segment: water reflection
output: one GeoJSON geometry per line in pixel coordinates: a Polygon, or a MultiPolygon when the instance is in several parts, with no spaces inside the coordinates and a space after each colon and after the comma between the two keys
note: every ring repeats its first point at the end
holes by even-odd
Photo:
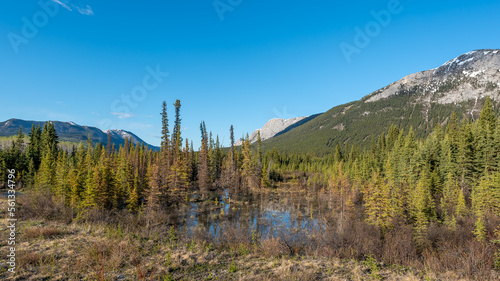
{"type": "Polygon", "coordinates": [[[240,228],[256,231],[261,238],[269,236],[278,237],[284,233],[289,235],[300,231],[316,229],[322,227],[321,213],[327,213],[327,204],[320,202],[319,196],[313,192],[295,191],[275,191],[255,192],[243,195],[238,194],[226,189],[219,194],[211,193],[208,201],[199,201],[198,196],[193,195],[189,203],[180,227],[186,230],[190,235],[196,227],[205,230],[213,237],[220,236],[223,224],[227,222],[240,228]]]}

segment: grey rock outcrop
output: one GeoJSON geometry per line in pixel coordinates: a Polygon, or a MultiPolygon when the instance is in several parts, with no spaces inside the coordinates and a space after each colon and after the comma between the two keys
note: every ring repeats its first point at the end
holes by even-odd
{"type": "Polygon", "coordinates": [[[500,50],[486,49],[468,52],[449,61],[437,68],[408,75],[402,79],[383,88],[372,94],[365,102],[374,102],[395,95],[406,93],[419,93],[418,101],[428,104],[432,102],[442,104],[458,103],[480,98],[486,95],[495,100],[500,101],[500,50]]]}
{"type": "MultiPolygon", "coordinates": [[[[297,117],[295,118],[291,118],[287,119],[277,118],[269,120],[264,126],[260,129],[255,130],[249,137],[250,142],[253,143],[257,141],[258,137],[258,133],[260,132],[260,136],[262,141],[273,137],[300,121],[308,117],[297,117]]],[[[241,145],[243,140],[239,138],[234,145],[238,146],[241,145]]]]}

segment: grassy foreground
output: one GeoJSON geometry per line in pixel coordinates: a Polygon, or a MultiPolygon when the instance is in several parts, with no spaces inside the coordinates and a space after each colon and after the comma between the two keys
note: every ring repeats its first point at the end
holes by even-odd
{"type": "Polygon", "coordinates": [[[278,239],[268,237],[256,239],[252,244],[239,243],[237,239],[220,243],[209,243],[210,239],[200,239],[200,233],[189,236],[173,228],[164,228],[162,232],[157,224],[142,231],[101,222],[92,222],[92,219],[80,220],[73,219],[74,215],[53,202],[45,202],[38,197],[36,202],[29,194],[18,197],[21,218],[17,225],[16,248],[16,271],[15,275],[7,271],[8,267],[6,261],[9,248],[7,244],[9,232],[7,228],[6,199],[2,196],[0,243],[0,279],[5,280],[468,280],[453,272],[438,273],[379,263],[369,257],[365,261],[345,260],[294,254],[278,239]]]}

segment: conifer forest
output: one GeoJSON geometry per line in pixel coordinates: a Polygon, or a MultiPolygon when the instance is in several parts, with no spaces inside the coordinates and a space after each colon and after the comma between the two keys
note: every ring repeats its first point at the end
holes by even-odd
{"type": "Polygon", "coordinates": [[[0,150],[0,176],[5,190],[10,178],[16,182],[18,191],[17,218],[22,224],[19,229],[16,280],[134,280],[484,280],[496,280],[500,267],[500,120],[488,97],[477,120],[452,114],[447,123],[435,125],[429,135],[418,139],[412,129],[404,130],[394,126],[379,136],[373,136],[369,148],[347,142],[338,144],[330,151],[320,153],[292,152],[264,147],[260,138],[252,144],[246,136],[240,147],[235,145],[233,126],[226,129],[231,133],[230,146],[222,147],[219,137],[211,133],[209,125],[202,121],[199,126],[201,146],[196,147],[181,135],[181,101],[163,102],[158,111],[161,118],[161,146],[158,151],[129,139],[117,148],[111,141],[104,144],[90,141],[61,146],[52,123],[32,127],[29,135],[24,135],[21,129],[10,145],[0,150]],[[14,179],[8,175],[13,168],[16,174],[14,179]]]}

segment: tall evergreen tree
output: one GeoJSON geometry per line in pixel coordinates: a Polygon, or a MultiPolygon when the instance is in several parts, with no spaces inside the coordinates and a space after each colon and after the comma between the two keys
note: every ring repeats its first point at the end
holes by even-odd
{"type": "Polygon", "coordinates": [[[159,166],[155,163],[148,167],[148,174],[150,174],[149,181],[149,190],[147,198],[147,205],[149,209],[153,211],[157,211],[161,209],[161,207],[165,204],[166,194],[165,190],[162,187],[161,179],[160,170],[159,166]]]}
{"type": "Polygon", "coordinates": [[[174,104],[175,110],[175,120],[172,135],[172,164],[170,168],[170,173],[168,177],[168,181],[171,186],[171,191],[178,192],[183,189],[187,188],[187,184],[188,174],[186,168],[186,163],[187,159],[184,158],[184,154],[182,152],[181,122],[180,114],[180,110],[181,106],[180,100],[176,100],[174,104]]]}
{"type": "Polygon", "coordinates": [[[107,132],[107,136],[106,151],[108,155],[112,154],[113,152],[113,144],[111,136],[109,129],[107,132]]]}
{"type": "Polygon", "coordinates": [[[115,175],[115,179],[116,185],[113,191],[113,196],[115,204],[124,204],[126,200],[125,198],[131,193],[134,187],[133,185],[134,175],[134,168],[131,162],[131,155],[127,155],[123,149],[120,149],[117,156],[117,165],[115,175]]]}
{"type": "Polygon", "coordinates": [[[221,174],[222,157],[222,153],[219,138],[217,134],[216,139],[213,149],[212,148],[211,154],[209,158],[210,162],[211,177],[212,181],[214,181],[218,180],[221,174]]]}
{"type": "Polygon", "coordinates": [[[453,173],[449,172],[443,188],[443,195],[441,199],[440,205],[444,215],[445,223],[451,226],[454,226],[456,221],[457,206],[459,205],[459,199],[461,191],[456,178],[453,177],[453,173]]]}
{"type": "Polygon", "coordinates": [[[55,180],[56,164],[55,160],[48,144],[47,145],[45,151],[46,151],[42,159],[39,171],[37,175],[37,179],[36,183],[37,187],[55,192],[56,188],[55,186],[56,182],[55,180]]]}
{"type": "Polygon", "coordinates": [[[58,136],[55,129],[54,124],[54,123],[49,121],[44,124],[43,130],[41,134],[41,142],[42,154],[47,153],[45,152],[50,151],[52,153],[52,157],[55,159],[57,157],[58,151],[58,136]]]}
{"type": "Polygon", "coordinates": [[[199,154],[198,167],[197,172],[198,170],[198,184],[200,189],[202,193],[203,198],[206,198],[207,193],[211,188],[210,173],[209,169],[208,148],[208,137],[206,129],[205,123],[203,120],[200,125],[201,137],[201,149],[199,154]]]}
{"type": "Polygon", "coordinates": [[[172,146],[174,153],[173,157],[175,158],[176,156],[180,151],[182,146],[181,129],[181,125],[180,110],[181,106],[180,99],[179,101],[178,98],[174,104],[175,110],[175,120],[172,135],[172,146]]]}
{"type": "Polygon", "coordinates": [[[20,127],[17,135],[15,139],[12,143],[11,148],[7,155],[7,159],[6,163],[8,167],[13,168],[17,171],[17,177],[18,181],[24,181],[24,174],[27,169],[27,164],[26,156],[24,152],[25,150],[24,139],[24,135],[22,132],[22,127],[20,127]]]}
{"type": "MultiPolygon", "coordinates": [[[[161,143],[162,165],[162,170],[166,170],[168,171],[170,167],[170,160],[171,154],[170,156],[171,150],[168,123],[167,106],[166,101],[163,101],[162,108],[161,116],[162,118],[161,143]]],[[[166,177],[165,173],[161,176],[166,179],[166,177]]]]}
{"type": "Polygon", "coordinates": [[[29,136],[29,142],[27,147],[26,152],[28,159],[28,161],[33,161],[34,169],[37,171],[40,165],[42,156],[41,151],[42,151],[41,144],[42,146],[41,137],[41,130],[39,125],[35,126],[33,123],[32,126],[29,136]]]}
{"type": "Polygon", "coordinates": [[[17,136],[14,143],[14,148],[22,152],[24,152],[25,147],[24,146],[24,135],[22,129],[22,128],[20,125],[17,136]]]}
{"type": "Polygon", "coordinates": [[[67,153],[63,151],[60,151],[57,158],[55,172],[56,192],[64,202],[69,203],[70,195],[70,186],[68,180],[69,172],[70,168],[68,164],[67,153]]]}
{"type": "Polygon", "coordinates": [[[383,232],[392,227],[392,218],[394,215],[394,209],[391,203],[391,199],[390,188],[384,181],[382,175],[381,177],[378,173],[374,173],[371,183],[368,186],[365,191],[365,211],[367,215],[367,222],[374,225],[380,227],[383,232]]]}
{"type": "Polygon", "coordinates": [[[134,173],[133,187],[132,191],[128,194],[127,205],[127,209],[133,212],[137,212],[138,211],[140,206],[141,188],[141,181],[139,178],[139,174],[138,169],[137,167],[134,173]]]}
{"type": "Polygon", "coordinates": [[[432,197],[431,186],[429,177],[424,170],[424,172],[421,176],[413,193],[412,204],[412,212],[415,222],[415,236],[416,242],[419,246],[423,246],[427,240],[427,228],[430,220],[436,218],[435,207],[434,201],[432,197]]]}
{"type": "Polygon", "coordinates": [[[484,105],[481,111],[480,117],[477,123],[476,136],[476,147],[477,147],[475,163],[476,169],[480,174],[484,171],[496,171],[497,165],[497,156],[499,147],[496,145],[495,134],[497,124],[497,120],[494,115],[490,99],[487,97],[484,105]]]}
{"type": "Polygon", "coordinates": [[[474,135],[472,131],[472,126],[467,120],[462,126],[461,132],[458,161],[458,164],[460,176],[460,184],[463,192],[466,191],[470,191],[471,186],[473,182],[477,180],[478,174],[474,161],[476,153],[475,139],[474,135]]]}
{"type": "Polygon", "coordinates": [[[113,207],[117,208],[121,208],[124,204],[126,199],[126,192],[124,192],[120,189],[115,188],[113,177],[112,169],[110,161],[105,150],[101,150],[101,155],[98,162],[97,167],[97,172],[94,176],[96,177],[96,183],[97,202],[100,207],[106,209],[110,209],[113,207]]]}
{"type": "Polygon", "coordinates": [[[241,169],[241,173],[244,184],[247,188],[252,188],[256,187],[260,184],[260,180],[257,179],[255,172],[255,168],[254,164],[252,160],[252,152],[250,147],[251,145],[249,140],[248,133],[242,145],[242,156],[243,156],[241,169]]]}
{"type": "Polygon", "coordinates": [[[0,150],[0,189],[1,187],[2,189],[7,181],[7,168],[5,160],[0,150]]]}

